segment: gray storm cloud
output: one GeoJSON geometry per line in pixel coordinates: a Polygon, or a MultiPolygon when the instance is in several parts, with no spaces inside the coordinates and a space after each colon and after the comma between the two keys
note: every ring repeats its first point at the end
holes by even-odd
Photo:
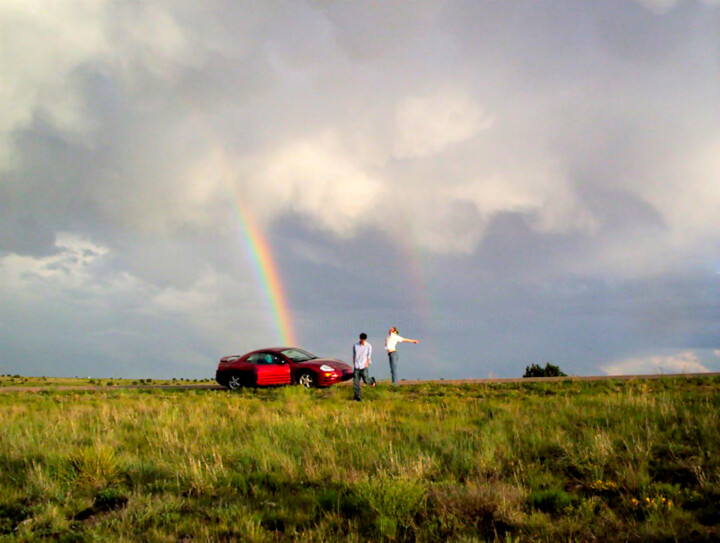
{"type": "MultiPolygon", "coordinates": [[[[419,2],[371,6],[358,3],[290,2],[239,4],[223,1],[155,3],[100,1],[51,2],[41,10],[19,1],[0,5],[0,243],[4,307],[22,308],[26,324],[43,316],[43,301],[22,295],[46,284],[48,307],[118,346],[154,321],[184,364],[237,342],[238,333],[264,343],[276,340],[242,232],[242,213],[250,213],[274,243],[290,297],[304,306],[295,309],[305,322],[319,322],[334,300],[373,288],[387,304],[413,308],[413,294],[384,282],[408,283],[392,260],[408,250],[426,261],[424,282],[437,306],[461,320],[476,319],[522,302],[512,294],[501,295],[484,281],[519,281],[540,302],[566,282],[640,284],[714,274],[720,227],[720,132],[719,7],[716,1],[646,0],[581,4],[570,2],[419,2]],[[103,325],[89,324],[83,306],[107,316],[103,325]],[[364,251],[373,268],[351,264],[364,251]],[[329,276],[342,294],[327,294],[329,276]],[[119,299],[137,299],[137,308],[119,305],[119,299]],[[109,317],[119,306],[123,317],[109,317]]],[[[638,357],[620,347],[580,369],[638,357]]],[[[95,357],[102,345],[80,334],[74,346],[85,344],[95,357]]],[[[306,340],[338,350],[310,326],[306,340]]],[[[502,347],[494,358],[532,356],[502,347]]],[[[592,303],[609,293],[588,286],[592,303]]],[[[694,347],[684,335],[676,346],[683,353],[694,347]]],[[[6,308],[5,331],[19,327],[6,308]]],[[[5,343],[12,352],[15,361],[26,349],[5,343]]],[[[508,319],[519,326],[523,319],[509,310],[508,319]]],[[[436,353],[445,344],[438,331],[436,353]]]]}

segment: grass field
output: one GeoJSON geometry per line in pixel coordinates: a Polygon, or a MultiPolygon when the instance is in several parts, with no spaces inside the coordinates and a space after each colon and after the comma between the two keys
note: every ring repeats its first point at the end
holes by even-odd
{"type": "MultiPolygon", "coordinates": [[[[718,541],[720,530],[720,378],[669,378],[651,381],[573,381],[462,385],[440,384],[365,388],[363,403],[352,402],[350,386],[314,391],[291,387],[236,392],[209,390],[120,389],[110,386],[90,391],[48,390],[0,393],[0,541],[660,541],[718,541]]],[[[69,382],[86,385],[86,378],[69,382]]]]}

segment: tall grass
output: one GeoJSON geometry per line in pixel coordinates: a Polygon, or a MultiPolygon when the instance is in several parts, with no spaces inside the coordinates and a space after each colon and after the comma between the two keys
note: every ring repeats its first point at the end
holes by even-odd
{"type": "Polygon", "coordinates": [[[351,402],[349,387],[307,391],[296,387],[230,392],[209,390],[115,390],[0,394],[0,540],[227,541],[369,541],[584,541],[681,540],[690,533],[695,541],[720,538],[720,380],[708,379],[610,382],[564,382],[481,385],[425,385],[365,390],[362,404],[351,402]]]}

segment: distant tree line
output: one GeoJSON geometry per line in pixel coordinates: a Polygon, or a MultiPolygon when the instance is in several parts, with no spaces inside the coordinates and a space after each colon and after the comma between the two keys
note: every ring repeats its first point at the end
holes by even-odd
{"type": "Polygon", "coordinates": [[[537,364],[533,364],[527,367],[524,375],[523,376],[524,378],[535,377],[558,377],[567,376],[558,366],[548,363],[547,362],[544,368],[537,364]]]}

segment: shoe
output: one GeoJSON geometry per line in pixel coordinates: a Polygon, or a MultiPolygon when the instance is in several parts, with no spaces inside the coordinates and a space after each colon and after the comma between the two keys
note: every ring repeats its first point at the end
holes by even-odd
{"type": "Polygon", "coordinates": [[[373,377],[371,379],[371,387],[376,387],[376,379],[377,378],[373,377]]]}
{"type": "Polygon", "coordinates": [[[359,402],[360,400],[361,402],[361,398],[357,397],[355,397],[354,400],[355,401],[359,402]]]}

